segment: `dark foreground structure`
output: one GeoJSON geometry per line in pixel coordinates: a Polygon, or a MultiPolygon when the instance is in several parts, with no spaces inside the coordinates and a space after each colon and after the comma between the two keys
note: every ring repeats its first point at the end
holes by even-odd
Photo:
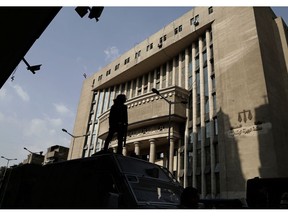
{"type": "Polygon", "coordinates": [[[180,185],[166,169],[159,166],[137,158],[123,156],[111,153],[108,153],[83,159],[79,159],[56,163],[42,166],[33,164],[28,164],[17,167],[8,172],[0,190],[1,208],[8,209],[86,209],[124,208],[126,209],[135,208],[177,208],[180,203],[180,196],[183,188],[180,185]]]}

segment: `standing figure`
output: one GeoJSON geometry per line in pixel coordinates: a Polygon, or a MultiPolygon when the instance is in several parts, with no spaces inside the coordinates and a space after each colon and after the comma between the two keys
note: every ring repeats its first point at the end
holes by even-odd
{"type": "Polygon", "coordinates": [[[115,100],[114,98],[114,104],[111,106],[109,118],[109,132],[104,145],[104,151],[107,152],[108,150],[109,144],[113,137],[114,133],[117,133],[118,145],[117,150],[117,154],[122,154],[123,142],[123,140],[125,144],[126,140],[126,137],[128,122],[127,106],[124,104],[126,101],[126,96],[123,94],[119,94],[115,100]]]}

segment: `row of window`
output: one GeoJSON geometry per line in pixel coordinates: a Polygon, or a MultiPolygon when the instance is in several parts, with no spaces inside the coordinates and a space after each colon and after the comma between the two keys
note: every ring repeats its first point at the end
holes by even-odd
{"type": "MultiPolygon", "coordinates": [[[[190,19],[190,25],[195,25],[196,27],[199,23],[199,15],[196,15],[190,19]]],[[[159,38],[159,40],[158,47],[161,48],[164,41],[166,41],[167,37],[167,35],[163,35],[163,36],[159,38]]],[[[174,28],[174,35],[175,35],[182,31],[182,25],[178,26],[179,27],[174,28]]],[[[153,43],[150,43],[150,44],[146,46],[146,50],[148,53],[148,51],[153,49],[153,43]]],[[[141,54],[141,50],[140,50],[135,53],[135,59],[139,58],[141,54]]],[[[128,64],[130,61],[130,57],[129,57],[124,60],[124,65],[128,64]]],[[[209,7],[208,10],[208,14],[214,13],[213,12],[213,7],[209,7]]],[[[119,69],[120,65],[120,63],[119,63],[115,66],[114,70],[116,71],[119,69]]],[[[111,69],[110,69],[106,72],[106,76],[109,76],[111,73],[111,69]]],[[[102,75],[101,74],[98,78],[98,82],[99,81],[102,79],[102,75]]]]}

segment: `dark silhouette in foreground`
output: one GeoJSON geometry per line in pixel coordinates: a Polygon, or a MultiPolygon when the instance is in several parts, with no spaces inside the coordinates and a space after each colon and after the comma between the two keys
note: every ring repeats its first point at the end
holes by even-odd
{"type": "Polygon", "coordinates": [[[189,186],[183,190],[183,191],[181,195],[180,202],[180,208],[185,209],[198,209],[199,207],[199,202],[200,198],[198,190],[196,188],[189,186]]]}
{"type": "Polygon", "coordinates": [[[111,108],[110,110],[109,121],[109,132],[104,145],[104,152],[108,152],[109,143],[110,143],[112,139],[114,134],[117,133],[118,145],[117,150],[117,154],[122,154],[123,144],[123,140],[125,146],[126,140],[127,128],[128,124],[128,120],[127,107],[124,103],[126,102],[126,96],[123,94],[119,94],[115,100],[114,98],[114,103],[111,108]]]}

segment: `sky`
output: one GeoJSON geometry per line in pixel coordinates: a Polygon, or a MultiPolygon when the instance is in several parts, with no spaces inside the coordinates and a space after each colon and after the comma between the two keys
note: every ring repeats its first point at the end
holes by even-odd
{"type": "MultiPolygon", "coordinates": [[[[75,7],[65,5],[28,52],[24,58],[32,65],[42,63],[41,70],[34,74],[26,70],[25,63],[21,61],[13,73],[14,81],[9,78],[0,90],[0,155],[9,158],[17,158],[17,161],[10,161],[9,166],[20,163],[27,158],[28,152],[24,150],[24,146],[32,152],[46,151],[52,145],[70,146],[71,137],[60,129],[64,128],[72,134],[84,78],[83,74],[90,76],[119,56],[185,13],[192,9],[192,7],[121,7],[105,7],[98,22],[89,19],[87,15],[82,18],[75,12],[75,7]]],[[[272,7],[277,16],[282,16],[288,25],[288,7],[272,7]]],[[[0,158],[0,166],[6,166],[7,160],[0,158]]]]}

